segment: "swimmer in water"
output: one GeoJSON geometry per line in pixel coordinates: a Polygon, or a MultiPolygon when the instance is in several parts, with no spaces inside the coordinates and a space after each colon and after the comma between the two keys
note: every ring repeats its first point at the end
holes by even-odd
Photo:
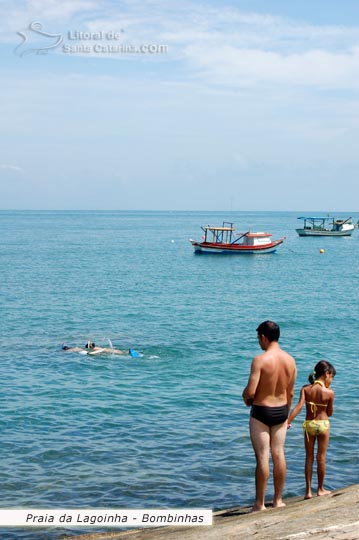
{"type": "Polygon", "coordinates": [[[79,347],[70,347],[63,343],[62,346],[62,350],[69,352],[77,352],[82,354],[93,355],[105,353],[105,354],[124,355],[128,355],[127,351],[119,350],[121,349],[105,348],[99,347],[93,342],[88,341],[85,346],[85,348],[79,347]]]}
{"type": "Polygon", "coordinates": [[[62,346],[62,350],[66,351],[75,352],[79,352],[83,351],[83,348],[79,347],[70,347],[63,343],[62,346]]]}

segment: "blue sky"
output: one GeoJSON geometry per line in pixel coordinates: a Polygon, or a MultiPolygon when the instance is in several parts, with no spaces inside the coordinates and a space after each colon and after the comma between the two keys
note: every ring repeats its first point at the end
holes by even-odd
{"type": "Polygon", "coordinates": [[[4,0],[0,5],[1,102],[0,209],[249,210],[289,210],[356,211],[358,206],[359,132],[359,2],[352,0],[302,0],[294,2],[274,0],[132,1],[62,0],[4,0]]]}

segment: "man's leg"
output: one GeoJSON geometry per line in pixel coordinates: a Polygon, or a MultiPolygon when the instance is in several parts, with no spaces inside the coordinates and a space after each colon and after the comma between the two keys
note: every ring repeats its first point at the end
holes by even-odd
{"type": "Polygon", "coordinates": [[[270,427],[271,443],[270,441],[273,466],[274,492],[273,507],[282,507],[286,505],[282,500],[282,496],[286,475],[286,462],[285,458],[284,447],[287,430],[287,421],[283,423],[275,426],[270,427]]]}
{"type": "Polygon", "coordinates": [[[269,458],[270,438],[269,427],[252,417],[250,419],[250,432],[251,440],[255,454],[256,460],[256,501],[253,507],[253,511],[261,510],[265,510],[265,497],[266,487],[269,475],[269,458]]]}

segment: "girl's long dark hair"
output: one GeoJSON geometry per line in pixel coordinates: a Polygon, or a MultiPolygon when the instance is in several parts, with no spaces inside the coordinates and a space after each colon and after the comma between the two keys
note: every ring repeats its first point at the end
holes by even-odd
{"type": "Polygon", "coordinates": [[[327,372],[328,372],[333,375],[333,378],[335,376],[336,372],[336,371],[333,365],[327,361],[323,360],[320,360],[316,365],[313,372],[309,375],[308,379],[311,384],[312,384],[323,375],[327,372]]]}

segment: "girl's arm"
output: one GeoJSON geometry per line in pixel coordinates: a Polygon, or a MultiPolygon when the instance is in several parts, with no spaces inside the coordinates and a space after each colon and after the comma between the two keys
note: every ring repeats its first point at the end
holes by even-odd
{"type": "Polygon", "coordinates": [[[334,398],[334,393],[332,390],[332,395],[329,400],[327,405],[326,412],[328,417],[332,416],[333,412],[334,398]]]}
{"type": "Polygon", "coordinates": [[[292,424],[291,423],[296,416],[298,415],[302,408],[305,402],[304,386],[303,386],[300,392],[300,395],[298,403],[296,405],[291,412],[288,418],[288,424],[292,424]]]}

